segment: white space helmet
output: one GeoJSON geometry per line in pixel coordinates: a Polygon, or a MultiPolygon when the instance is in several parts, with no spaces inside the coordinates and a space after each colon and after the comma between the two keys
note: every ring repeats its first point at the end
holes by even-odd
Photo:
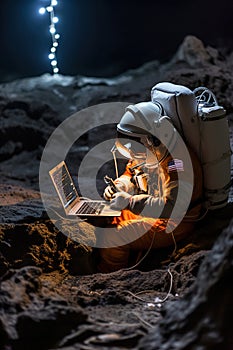
{"type": "Polygon", "coordinates": [[[128,106],[125,113],[122,117],[117,127],[118,132],[121,134],[127,135],[127,137],[133,137],[142,139],[148,136],[152,136],[153,142],[159,141],[168,148],[175,142],[176,138],[176,130],[168,117],[164,116],[162,107],[160,104],[151,102],[142,102],[137,104],[128,106]]]}
{"type": "Polygon", "coordinates": [[[149,102],[142,102],[137,104],[128,106],[125,113],[121,119],[120,123],[117,126],[117,130],[122,133],[128,136],[132,136],[139,137],[142,135],[148,135],[153,133],[154,123],[156,121],[158,121],[162,114],[162,108],[160,105],[149,102]]]}

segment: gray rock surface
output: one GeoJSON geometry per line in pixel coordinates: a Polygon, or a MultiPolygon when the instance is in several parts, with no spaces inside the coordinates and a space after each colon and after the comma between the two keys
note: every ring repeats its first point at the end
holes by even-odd
{"type": "Polygon", "coordinates": [[[25,349],[47,349],[55,345],[56,343],[80,324],[86,323],[87,316],[81,308],[69,306],[65,299],[50,296],[49,298],[43,293],[41,284],[38,278],[41,274],[41,270],[36,267],[29,267],[29,266],[16,271],[9,270],[7,275],[1,280],[0,301],[0,332],[3,336],[0,341],[0,345],[4,348],[25,349]]]}
{"type": "Polygon", "coordinates": [[[197,277],[189,292],[178,302],[171,302],[166,305],[164,312],[163,318],[157,327],[154,328],[141,342],[139,349],[167,350],[174,349],[180,350],[185,349],[193,350],[204,349],[221,349],[228,350],[232,349],[233,343],[232,326],[233,304],[232,300],[233,288],[231,281],[233,274],[233,265],[232,261],[233,251],[233,219],[228,228],[223,231],[211,250],[207,255],[200,267],[197,277]]]}

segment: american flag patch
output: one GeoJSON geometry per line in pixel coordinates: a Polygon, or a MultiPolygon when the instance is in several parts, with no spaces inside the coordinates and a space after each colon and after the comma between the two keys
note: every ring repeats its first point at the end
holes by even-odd
{"type": "Polygon", "coordinates": [[[184,171],[183,162],[182,160],[178,159],[173,159],[173,160],[168,162],[168,173],[175,172],[177,172],[184,171]]]}

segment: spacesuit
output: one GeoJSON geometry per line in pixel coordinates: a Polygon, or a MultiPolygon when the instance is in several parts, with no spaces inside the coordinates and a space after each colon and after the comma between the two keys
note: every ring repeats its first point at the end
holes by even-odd
{"type": "Polygon", "coordinates": [[[133,156],[129,161],[123,174],[114,181],[117,189],[116,194],[109,185],[104,192],[105,199],[109,200],[112,208],[122,210],[121,216],[114,218],[110,232],[106,229],[98,238],[101,242],[100,255],[101,259],[98,267],[99,271],[106,273],[115,271],[129,266],[130,251],[142,252],[146,250],[167,247],[184,238],[192,231],[195,221],[200,215],[203,192],[202,169],[198,159],[192,150],[188,149],[190,164],[184,155],[182,147],[177,140],[169,141],[169,146],[165,145],[155,136],[148,131],[150,122],[160,117],[159,111],[149,102],[135,105],[133,109],[127,110],[117,127],[119,134],[139,139],[145,150],[144,156],[140,153],[141,159],[133,156]],[[173,210],[178,203],[181,212],[177,217],[173,210]],[[190,167],[194,176],[190,176],[190,167]],[[143,180],[137,174],[143,174],[143,180]],[[136,179],[134,169],[137,169],[136,179]]]}

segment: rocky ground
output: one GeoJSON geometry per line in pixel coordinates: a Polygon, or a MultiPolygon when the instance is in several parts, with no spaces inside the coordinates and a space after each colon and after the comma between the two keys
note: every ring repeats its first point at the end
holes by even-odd
{"type": "MultiPolygon", "coordinates": [[[[185,85],[191,89],[205,85],[215,93],[220,104],[226,108],[231,136],[231,144],[233,144],[233,53],[226,56],[211,47],[205,47],[196,37],[186,37],[171,61],[165,64],[155,61],[111,79],[101,79],[77,76],[73,77],[44,75],[40,77],[24,79],[0,85],[0,114],[1,118],[0,139],[0,214],[0,347],[5,350],[22,349],[140,349],[231,350],[233,346],[232,328],[233,310],[232,296],[233,254],[233,192],[231,188],[228,206],[216,212],[211,212],[197,224],[196,230],[185,240],[178,244],[175,254],[172,248],[163,249],[155,254],[149,253],[145,260],[136,268],[108,274],[89,275],[89,265],[92,249],[86,243],[79,244],[63,234],[48,217],[41,202],[38,174],[41,155],[46,142],[56,126],[76,111],[99,103],[120,101],[134,103],[149,100],[151,87],[162,80],[185,85]]],[[[78,154],[74,148],[76,163],[82,158],[86,147],[91,147],[94,140],[92,131],[82,140],[78,154]]],[[[81,222],[77,230],[82,237],[94,237],[94,227],[86,222],[81,222]]],[[[68,158],[71,174],[75,174],[74,153],[68,158]]],[[[64,226],[69,223],[58,218],[64,226]]]]}

